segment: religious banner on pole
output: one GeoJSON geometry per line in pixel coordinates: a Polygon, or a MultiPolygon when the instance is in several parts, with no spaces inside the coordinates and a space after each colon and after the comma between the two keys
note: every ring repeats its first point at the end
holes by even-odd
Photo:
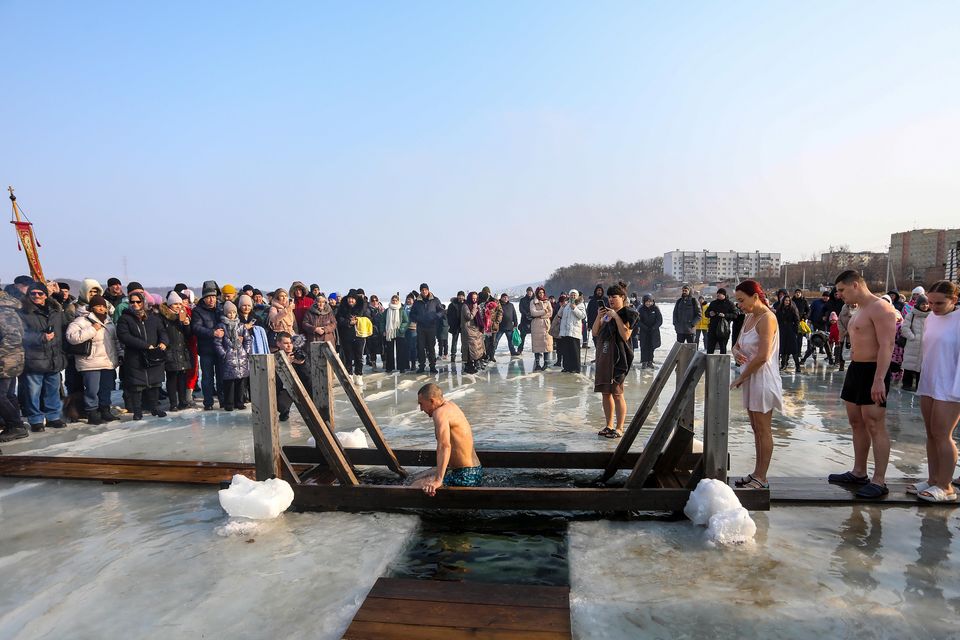
{"type": "Polygon", "coordinates": [[[17,203],[12,187],[8,187],[13,208],[13,218],[11,222],[15,227],[18,238],[18,249],[25,252],[31,276],[36,282],[45,283],[46,281],[44,277],[37,249],[39,245],[36,241],[33,230],[33,225],[29,220],[25,220],[17,203]]]}

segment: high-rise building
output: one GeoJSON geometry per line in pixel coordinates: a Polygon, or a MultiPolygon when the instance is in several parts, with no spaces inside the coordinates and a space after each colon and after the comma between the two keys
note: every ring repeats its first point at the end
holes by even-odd
{"type": "Polygon", "coordinates": [[[947,255],[945,274],[945,278],[953,282],[960,283],[960,240],[949,249],[947,255]]]}
{"type": "Polygon", "coordinates": [[[891,234],[889,253],[891,266],[895,274],[915,279],[925,279],[943,277],[943,272],[947,259],[948,250],[960,241],[960,229],[920,229],[891,234]]]}
{"type": "Polygon", "coordinates": [[[777,253],[719,251],[682,251],[678,250],[664,253],[663,265],[664,273],[680,281],[703,282],[716,282],[725,280],[776,275],[780,272],[781,255],[777,253]]]}

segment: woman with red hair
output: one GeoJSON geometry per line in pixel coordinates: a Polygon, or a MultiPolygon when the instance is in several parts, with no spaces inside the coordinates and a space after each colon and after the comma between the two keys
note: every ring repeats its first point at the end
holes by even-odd
{"type": "Polygon", "coordinates": [[[737,286],[735,292],[737,303],[746,316],[742,330],[733,349],[733,355],[742,368],[739,376],[731,385],[731,389],[743,387],[743,403],[748,412],[750,423],[754,433],[756,452],[755,470],[734,483],[739,487],[752,488],[769,488],[767,474],[772,456],[773,446],[771,427],[773,409],[783,410],[781,377],[779,371],[779,332],[777,319],[770,309],[761,286],[756,281],[746,280],[737,286]]]}

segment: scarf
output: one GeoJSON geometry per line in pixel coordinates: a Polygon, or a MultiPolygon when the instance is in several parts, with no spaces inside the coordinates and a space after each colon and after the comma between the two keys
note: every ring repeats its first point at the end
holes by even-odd
{"type": "Polygon", "coordinates": [[[231,344],[231,348],[236,348],[239,341],[240,327],[240,318],[230,319],[225,316],[220,316],[221,323],[224,324],[226,336],[231,344]]]}
{"type": "Polygon", "coordinates": [[[385,337],[387,341],[394,341],[397,335],[397,330],[401,322],[401,315],[400,311],[401,307],[400,303],[389,303],[386,313],[386,318],[385,337]]]}

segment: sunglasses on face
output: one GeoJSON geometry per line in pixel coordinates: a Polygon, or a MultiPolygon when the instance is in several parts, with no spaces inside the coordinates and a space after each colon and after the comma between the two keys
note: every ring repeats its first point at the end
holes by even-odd
{"type": "Polygon", "coordinates": [[[30,291],[29,296],[34,297],[46,297],[47,294],[42,292],[31,292],[30,291]]]}
{"type": "Polygon", "coordinates": [[[143,303],[142,301],[136,300],[131,300],[130,299],[129,304],[134,305],[142,305],[143,303]]]}

